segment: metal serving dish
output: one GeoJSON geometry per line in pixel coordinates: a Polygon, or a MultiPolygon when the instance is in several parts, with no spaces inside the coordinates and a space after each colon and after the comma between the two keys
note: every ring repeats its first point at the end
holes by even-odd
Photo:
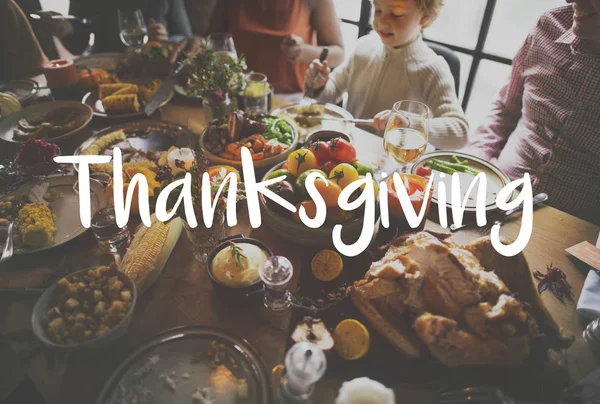
{"type": "Polygon", "coordinates": [[[270,377],[256,351],[243,339],[217,329],[198,326],[194,327],[180,327],[163,332],[142,345],[117,368],[105,384],[95,404],[143,402],[134,400],[144,394],[151,397],[151,402],[160,403],[189,403],[194,402],[192,398],[197,389],[208,386],[210,377],[215,370],[215,355],[208,354],[214,344],[220,345],[219,349],[225,353],[226,365],[237,379],[246,378],[248,396],[246,400],[236,401],[235,397],[231,399],[217,402],[245,402],[259,404],[272,403],[270,377]],[[166,385],[166,376],[175,382],[175,389],[169,389],[166,385]],[[234,370],[231,360],[238,365],[234,370]]]}

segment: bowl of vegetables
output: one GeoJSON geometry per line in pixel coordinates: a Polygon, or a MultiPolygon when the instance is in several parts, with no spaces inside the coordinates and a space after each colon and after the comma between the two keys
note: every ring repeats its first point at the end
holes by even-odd
{"type": "Polygon", "coordinates": [[[241,152],[243,147],[247,147],[251,152],[255,168],[266,168],[271,167],[285,160],[288,156],[298,146],[298,135],[295,129],[284,119],[268,115],[249,114],[238,110],[230,113],[226,119],[214,119],[200,136],[200,146],[205,155],[212,163],[233,166],[241,169],[241,152]]]}
{"type": "MultiPolygon", "coordinates": [[[[319,247],[332,245],[332,232],[335,225],[339,224],[343,225],[341,234],[342,240],[347,244],[356,242],[362,230],[364,219],[364,205],[353,211],[345,211],[338,206],[338,198],[343,189],[354,181],[364,177],[368,173],[373,174],[373,169],[357,160],[355,148],[346,140],[338,137],[327,140],[317,140],[289,154],[285,162],[280,163],[267,172],[262,181],[285,176],[283,181],[271,185],[269,189],[295,206],[298,210],[303,207],[310,218],[314,217],[316,210],[316,204],[310,197],[306,189],[306,179],[312,172],[319,172],[328,180],[316,179],[315,186],[327,204],[327,217],[324,225],[315,229],[306,226],[300,219],[298,212],[292,213],[261,194],[260,202],[265,222],[280,236],[301,245],[319,247]]],[[[373,240],[379,227],[379,214],[378,205],[376,202],[376,219],[374,225],[373,240]]],[[[373,179],[374,197],[377,202],[378,184],[373,179]]],[[[363,191],[359,189],[352,197],[356,198],[363,191]]]]}

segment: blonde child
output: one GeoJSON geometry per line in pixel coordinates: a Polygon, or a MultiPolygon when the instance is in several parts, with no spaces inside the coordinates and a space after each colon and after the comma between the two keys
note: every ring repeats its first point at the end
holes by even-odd
{"type": "Polygon", "coordinates": [[[359,39],[355,53],[331,74],[327,62],[313,61],[308,70],[306,85],[311,86],[309,81],[318,73],[313,87],[318,99],[325,102],[339,102],[344,93],[348,93],[348,110],[357,118],[375,118],[374,127],[380,131],[384,129],[390,115],[392,105],[398,100],[415,100],[427,104],[433,113],[429,142],[438,149],[455,150],[464,147],[467,142],[468,123],[456,95],[453,76],[445,60],[433,52],[423,41],[420,31],[433,23],[443,5],[443,0],[373,0],[374,14],[373,22],[374,32],[359,39]]]}

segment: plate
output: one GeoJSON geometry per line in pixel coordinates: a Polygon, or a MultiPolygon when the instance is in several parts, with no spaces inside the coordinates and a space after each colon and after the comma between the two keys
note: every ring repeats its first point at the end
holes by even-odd
{"type": "Polygon", "coordinates": [[[100,53],[92,55],[80,57],[73,61],[75,65],[80,71],[87,68],[99,68],[114,72],[116,71],[119,65],[125,58],[124,53],[100,53]]]}
{"type": "Polygon", "coordinates": [[[162,403],[190,403],[195,402],[192,397],[196,390],[209,385],[209,378],[215,368],[213,364],[215,354],[209,357],[208,353],[214,341],[221,346],[220,350],[225,353],[230,368],[229,358],[234,360],[238,369],[230,369],[238,379],[246,378],[249,397],[245,400],[232,399],[219,401],[225,403],[244,402],[256,404],[271,403],[270,377],[256,352],[246,341],[219,330],[205,327],[181,327],[164,332],[142,345],[121,364],[106,382],[95,404],[146,402],[141,399],[144,394],[152,398],[149,402],[162,403]],[[166,385],[166,376],[175,382],[175,389],[171,390],[166,385]],[[190,377],[185,378],[184,373],[190,377]]]}
{"type": "MultiPolygon", "coordinates": [[[[135,111],[119,113],[107,113],[104,109],[103,105],[100,99],[98,99],[98,89],[90,92],[88,92],[83,98],[81,102],[91,107],[93,115],[106,118],[122,119],[123,118],[131,118],[145,116],[144,108],[147,102],[138,99],[140,106],[139,111],[135,111]]],[[[159,108],[170,102],[174,94],[172,90],[167,97],[160,103],[159,108]]],[[[140,79],[138,80],[133,80],[127,81],[135,84],[144,84],[151,81],[151,79],[140,79]]]]}
{"type": "MultiPolygon", "coordinates": [[[[41,247],[35,248],[25,248],[20,244],[20,240],[16,236],[14,242],[14,254],[27,254],[50,249],[63,244],[77,237],[82,234],[87,230],[81,223],[79,213],[79,197],[73,188],[78,178],[72,175],[60,175],[48,177],[44,180],[37,181],[26,184],[15,191],[3,195],[0,200],[4,200],[9,196],[17,196],[28,195],[33,186],[46,182],[49,183],[49,190],[54,189],[60,194],[65,194],[60,198],[48,204],[51,211],[55,216],[55,224],[56,230],[53,243],[41,247]]],[[[107,206],[107,198],[103,186],[99,183],[95,181],[90,181],[90,194],[91,210],[92,214],[99,209],[107,206]]]]}
{"type": "Polygon", "coordinates": [[[0,92],[9,92],[15,95],[18,101],[22,104],[38,93],[39,87],[37,83],[31,80],[14,80],[7,83],[0,84],[0,92]]]}
{"type": "Polygon", "coordinates": [[[46,139],[52,142],[69,137],[74,135],[87,126],[93,117],[92,108],[79,102],[71,101],[53,101],[29,106],[8,116],[0,122],[0,139],[10,142],[17,143],[23,143],[24,141],[13,139],[13,133],[14,129],[18,128],[18,121],[23,118],[34,119],[63,108],[68,108],[80,113],[82,124],[76,129],[69,132],[46,139]]]}
{"type": "MultiPolygon", "coordinates": [[[[499,191],[511,181],[507,175],[497,167],[489,162],[474,156],[467,154],[458,152],[436,151],[438,152],[427,153],[412,166],[411,173],[415,174],[418,167],[424,166],[428,160],[436,159],[450,162],[453,155],[462,160],[467,160],[472,168],[486,174],[487,181],[486,210],[492,210],[497,209],[496,201],[496,196],[499,191]]],[[[444,182],[447,191],[446,202],[447,208],[451,208],[450,198],[452,177],[448,174],[441,180],[438,175],[434,179],[434,189],[438,188],[437,186],[440,181],[444,182]]],[[[466,173],[459,172],[462,195],[464,195],[475,177],[466,173]]],[[[465,210],[467,212],[476,212],[476,196],[469,196],[465,210]]],[[[437,195],[435,190],[432,200],[436,205],[438,202],[437,195]]],[[[474,189],[470,195],[476,195],[476,189],[474,189]]]]}
{"type": "Polygon", "coordinates": [[[74,155],[81,155],[83,151],[99,138],[110,133],[120,130],[124,130],[128,137],[127,142],[120,142],[110,146],[112,148],[117,146],[122,148],[129,147],[146,152],[151,151],[167,151],[172,145],[180,148],[187,147],[195,150],[194,136],[190,130],[184,127],[172,123],[155,120],[140,120],[142,121],[128,122],[111,126],[99,132],[85,141],[75,150],[74,155]]]}
{"type": "MultiPolygon", "coordinates": [[[[348,122],[322,121],[322,123],[318,125],[309,127],[302,127],[292,118],[287,114],[293,114],[295,110],[301,105],[296,103],[272,111],[271,115],[284,117],[293,123],[299,134],[301,140],[303,140],[311,133],[318,130],[332,130],[344,133],[349,134],[353,127],[355,126],[354,123],[348,122]]],[[[333,118],[352,119],[354,118],[350,112],[334,104],[326,103],[314,103],[317,104],[325,105],[325,116],[333,118]]]]}

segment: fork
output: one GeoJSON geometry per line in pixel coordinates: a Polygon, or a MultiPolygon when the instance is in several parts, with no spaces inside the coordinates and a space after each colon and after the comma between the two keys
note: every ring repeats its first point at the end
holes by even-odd
{"type": "Polygon", "coordinates": [[[495,404],[535,404],[532,402],[518,401],[514,400],[507,395],[499,388],[486,386],[481,386],[477,387],[468,387],[463,389],[441,393],[440,398],[442,404],[460,404],[464,403],[495,404]]]}
{"type": "MultiPolygon", "coordinates": [[[[300,102],[299,105],[302,107],[307,107],[309,106],[313,103],[313,99],[307,95],[308,90],[314,97],[313,91],[314,83],[319,75],[319,71],[312,77],[311,86],[311,87],[306,88],[303,97],[300,102]]],[[[322,64],[327,58],[329,52],[328,48],[324,48],[321,53],[319,59],[319,60],[322,64]]]]}
{"type": "Polygon", "coordinates": [[[15,221],[19,211],[22,207],[24,205],[20,202],[13,201],[11,204],[11,221],[8,228],[7,233],[7,238],[3,252],[0,258],[0,263],[4,262],[11,258],[13,254],[14,248],[13,238],[15,221]]]}

